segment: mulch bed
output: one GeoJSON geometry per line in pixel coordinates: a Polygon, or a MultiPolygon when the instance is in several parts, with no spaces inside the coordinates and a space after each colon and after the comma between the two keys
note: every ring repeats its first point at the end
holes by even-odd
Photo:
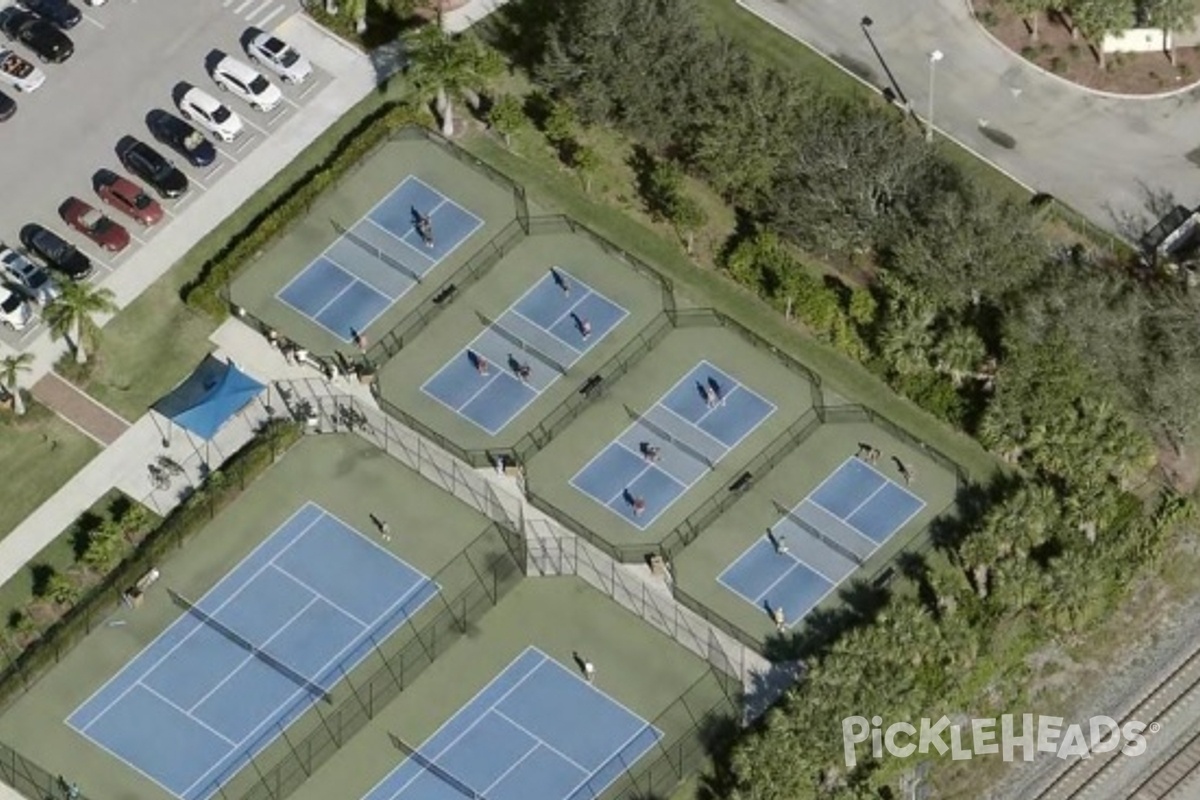
{"type": "Polygon", "coordinates": [[[1111,53],[1107,55],[1105,68],[1101,69],[1097,56],[1091,45],[1081,38],[1073,40],[1067,20],[1055,14],[1039,14],[1038,41],[1032,43],[1029,25],[1025,19],[1015,14],[1000,0],[974,0],[973,4],[977,18],[1000,42],[1029,61],[1069,81],[1091,88],[1119,94],[1140,95],[1163,93],[1188,86],[1200,80],[1200,50],[1194,47],[1176,47],[1176,65],[1172,65],[1167,54],[1160,52],[1138,53],[1111,53]]]}

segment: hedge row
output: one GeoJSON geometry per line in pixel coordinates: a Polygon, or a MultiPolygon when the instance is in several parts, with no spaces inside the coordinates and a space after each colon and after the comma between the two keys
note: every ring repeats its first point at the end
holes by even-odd
{"type": "Polygon", "coordinates": [[[206,483],[172,511],[140,544],[137,548],[61,618],[0,671],[0,710],[4,708],[68,653],[121,602],[121,596],[152,568],[161,563],[169,552],[180,547],[209,523],[215,513],[238,497],[247,486],[302,436],[302,427],[290,421],[273,420],[253,439],[229,458],[219,471],[215,471],[206,483]]]}
{"type": "Polygon", "coordinates": [[[202,266],[197,278],[185,285],[181,293],[185,303],[218,319],[224,318],[230,309],[221,292],[246,265],[280,236],[299,218],[305,215],[321,194],[333,185],[396,129],[418,123],[418,116],[410,106],[390,101],[372,113],[338,142],[326,159],[308,171],[285,190],[239,232],[233,235],[225,246],[202,266]]]}

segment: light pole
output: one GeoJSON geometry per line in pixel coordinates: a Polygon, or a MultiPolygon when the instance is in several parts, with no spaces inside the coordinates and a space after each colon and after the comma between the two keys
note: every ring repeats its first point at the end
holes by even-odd
{"type": "Polygon", "coordinates": [[[928,55],[929,63],[929,84],[928,113],[926,123],[926,142],[932,142],[934,137],[934,122],[935,80],[936,64],[944,58],[944,53],[939,50],[934,50],[928,55]]]}

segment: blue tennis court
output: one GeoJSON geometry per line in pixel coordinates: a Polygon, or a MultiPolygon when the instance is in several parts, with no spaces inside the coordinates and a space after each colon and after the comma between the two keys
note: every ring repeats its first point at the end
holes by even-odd
{"type": "Polygon", "coordinates": [[[361,333],[481,227],[484,221],[417,177],[409,175],[277,293],[277,298],[342,340],[350,343],[355,332],[361,333]],[[428,241],[420,232],[420,220],[429,219],[428,241]]]}
{"type": "Polygon", "coordinates": [[[847,577],[924,508],[924,501],[856,456],[843,463],[793,509],[785,512],[779,521],[718,576],[719,583],[768,613],[782,607],[789,628],[797,624],[847,577]]]}
{"type": "Polygon", "coordinates": [[[413,758],[405,760],[362,800],[463,800],[464,795],[496,800],[593,800],[659,742],[662,734],[650,724],[537,649],[530,647],[419,748],[420,759],[433,765],[432,769],[413,758]]]}
{"type": "Polygon", "coordinates": [[[491,435],[496,435],[623,321],[629,312],[560,267],[554,267],[422,385],[422,391],[491,435]]]}
{"type": "Polygon", "coordinates": [[[701,361],[570,480],[574,487],[643,531],[709,470],[776,411],[776,406],[710,362],[701,361]]]}
{"type": "Polygon", "coordinates": [[[386,638],[438,592],[428,578],[314,504],[308,502],[108,682],[71,714],[66,723],[97,745],[179,798],[198,800],[209,797],[292,722],[315,703],[374,649],[373,641],[386,638]]]}

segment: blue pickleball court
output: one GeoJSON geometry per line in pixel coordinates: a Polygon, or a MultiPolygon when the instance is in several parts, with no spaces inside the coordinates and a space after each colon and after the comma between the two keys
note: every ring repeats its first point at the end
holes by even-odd
{"type": "Polygon", "coordinates": [[[484,221],[417,177],[409,175],[277,293],[278,299],[343,341],[351,342],[354,332],[365,333],[370,325],[477,231],[484,221]],[[433,237],[431,244],[424,241],[416,225],[420,216],[430,219],[433,237]]]}
{"type": "Polygon", "coordinates": [[[649,723],[536,648],[527,649],[416,751],[421,756],[404,760],[362,800],[462,800],[464,796],[502,800],[593,800],[656,745],[662,734],[649,723]]]}
{"type": "Polygon", "coordinates": [[[211,796],[290,723],[322,699],[316,690],[326,693],[373,650],[374,642],[388,637],[437,593],[437,587],[424,575],[313,503],[304,505],[196,603],[118,673],[70,715],[66,724],[179,799],[200,800],[211,796]],[[229,631],[259,652],[235,642],[229,631]]]}
{"type": "Polygon", "coordinates": [[[573,276],[563,268],[554,267],[423,384],[422,391],[490,435],[497,434],[609,334],[628,316],[627,310],[573,276]]]}
{"type": "Polygon", "coordinates": [[[856,456],[841,464],[807,497],[780,518],[767,535],[758,539],[718,576],[718,582],[767,614],[781,607],[790,628],[796,625],[844,580],[924,508],[924,501],[856,456]]]}
{"type": "Polygon", "coordinates": [[[571,479],[572,486],[643,531],[679,498],[776,410],[775,405],[708,361],[701,361],[571,479]]]}

